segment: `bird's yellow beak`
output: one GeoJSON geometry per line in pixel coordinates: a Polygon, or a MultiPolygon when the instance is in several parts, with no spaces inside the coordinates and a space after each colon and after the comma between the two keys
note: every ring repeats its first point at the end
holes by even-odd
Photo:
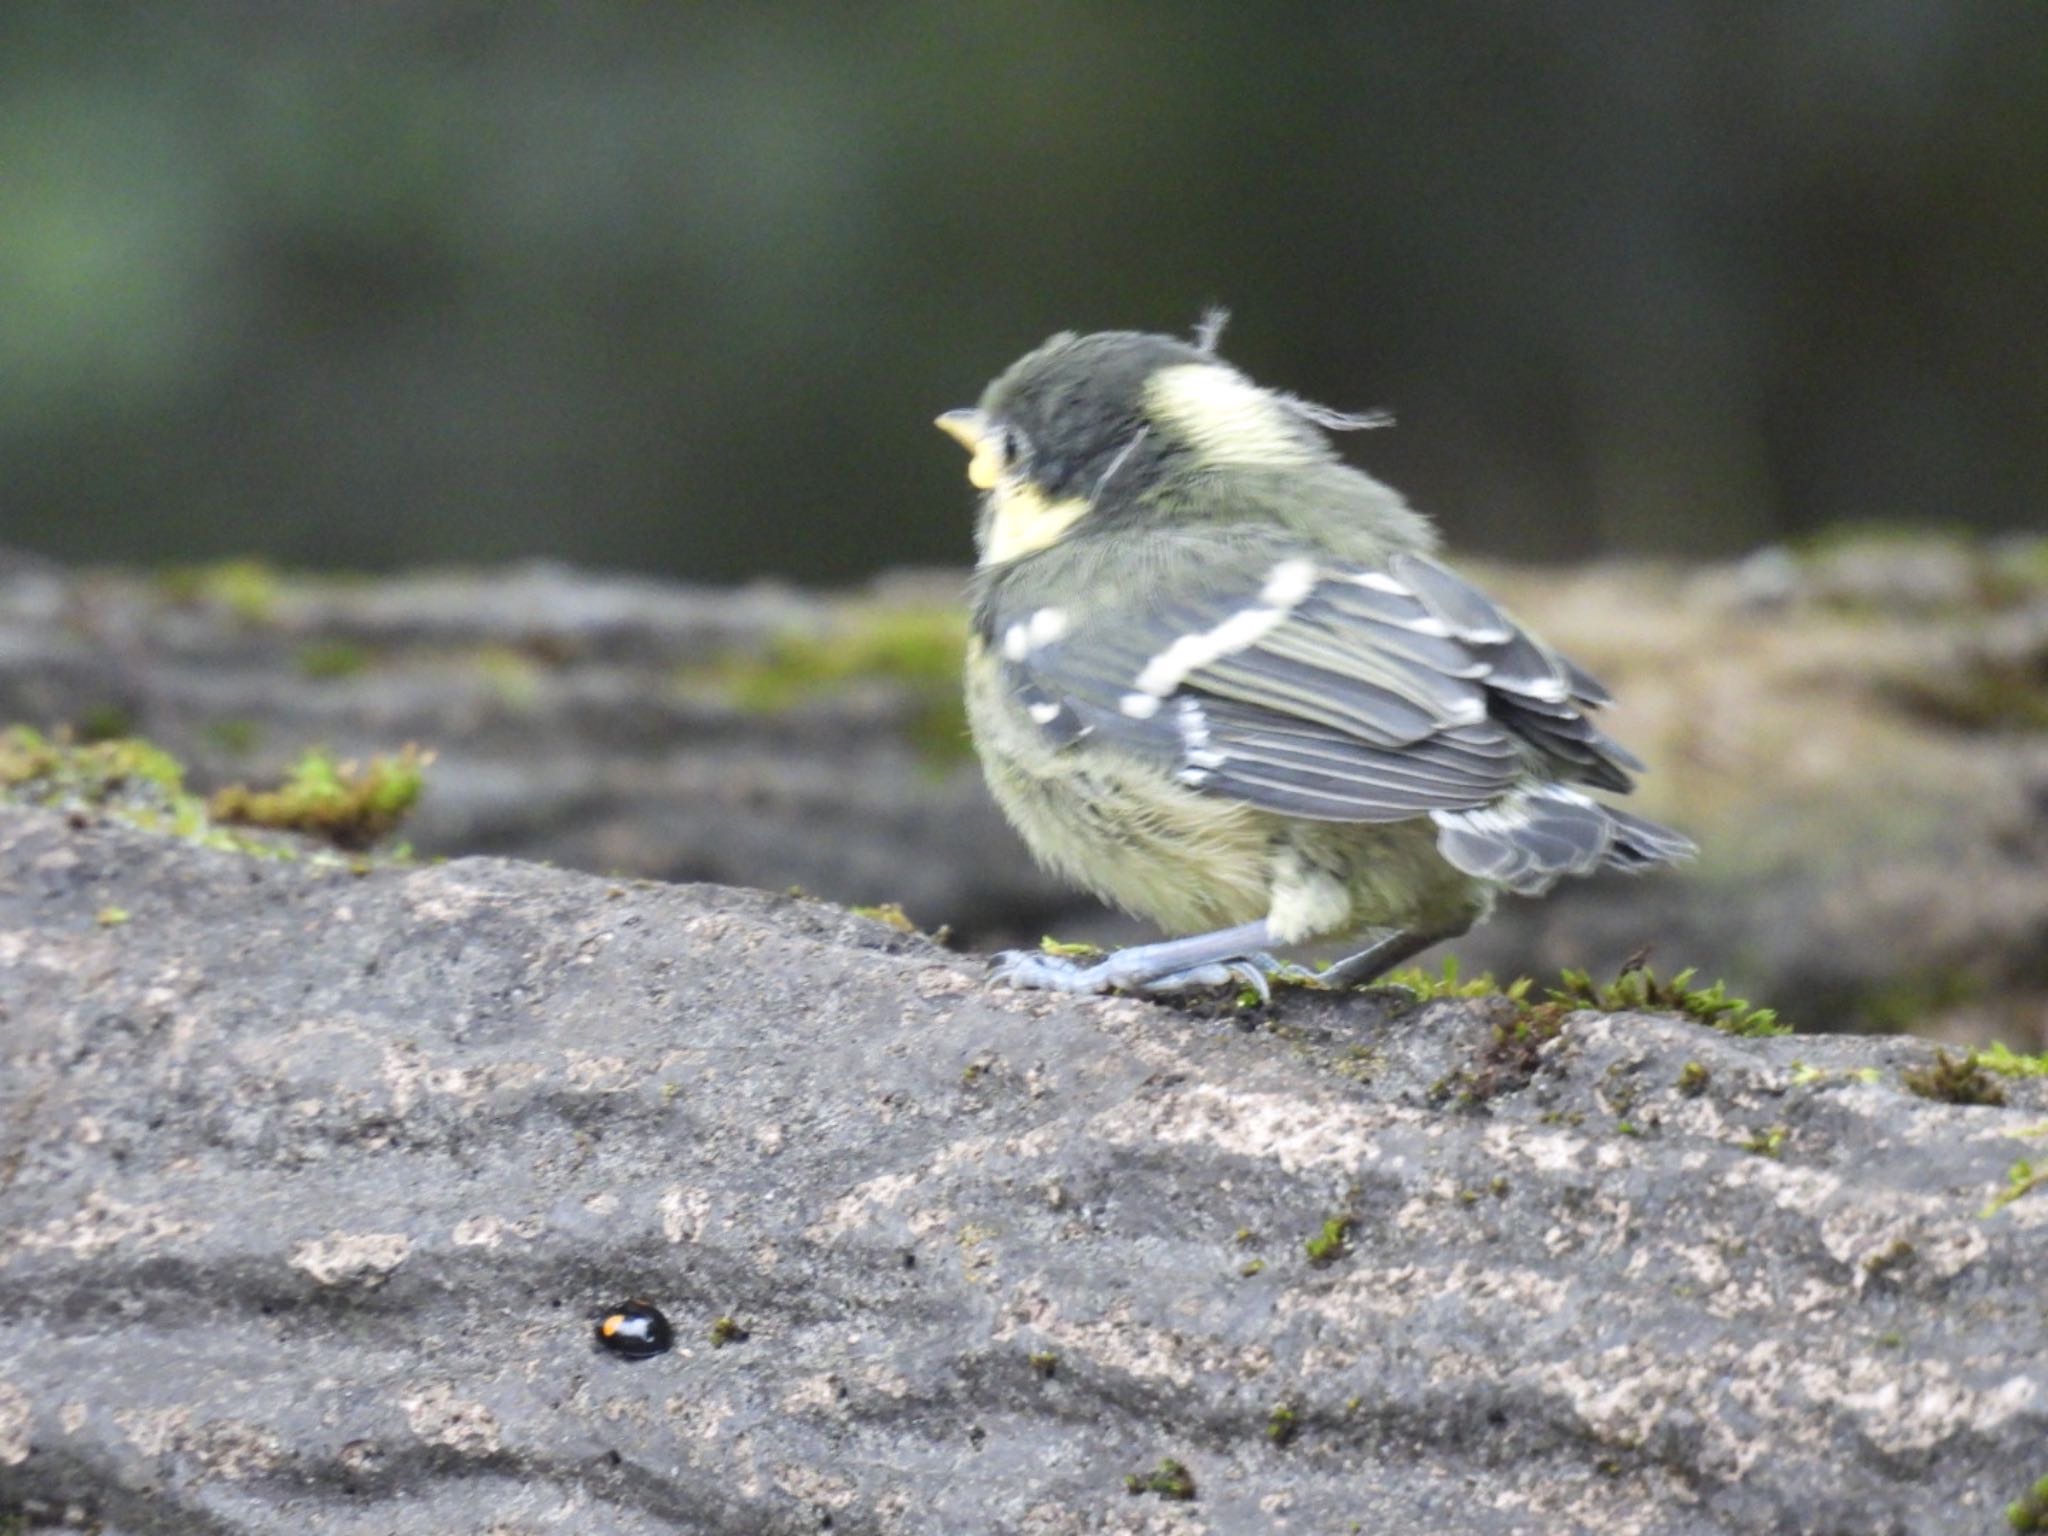
{"type": "Polygon", "coordinates": [[[981,411],[973,409],[957,409],[944,412],[935,419],[935,425],[962,445],[972,455],[968,469],[968,478],[977,489],[988,490],[995,486],[1002,470],[999,448],[988,431],[987,419],[981,411]]]}

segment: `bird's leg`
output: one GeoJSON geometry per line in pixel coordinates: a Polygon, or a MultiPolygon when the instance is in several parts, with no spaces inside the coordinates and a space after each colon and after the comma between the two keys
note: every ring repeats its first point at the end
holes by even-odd
{"type": "Polygon", "coordinates": [[[1008,951],[994,958],[991,978],[1015,987],[1073,992],[1119,991],[1160,993],[1237,983],[1269,996],[1266,975],[1290,969],[1263,952],[1272,942],[1267,921],[1261,920],[1211,932],[1122,949],[1089,966],[1069,959],[1025,950],[1008,951]]]}
{"type": "Polygon", "coordinates": [[[1422,932],[1398,931],[1355,954],[1332,964],[1314,973],[1315,980],[1324,987],[1342,989],[1365,985],[1438,942],[1457,936],[1457,932],[1422,932]]]}

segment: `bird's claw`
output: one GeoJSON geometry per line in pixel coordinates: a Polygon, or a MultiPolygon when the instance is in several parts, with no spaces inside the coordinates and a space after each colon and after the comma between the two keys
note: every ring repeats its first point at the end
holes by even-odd
{"type": "Polygon", "coordinates": [[[995,955],[990,962],[989,981],[1019,989],[1083,993],[1109,990],[1109,984],[1096,975],[1104,969],[1103,963],[1082,966],[1072,958],[1028,950],[1009,950],[995,955]]]}
{"type": "Polygon", "coordinates": [[[1271,977],[1298,984],[1312,979],[1313,973],[1263,954],[1207,963],[1161,974],[1148,974],[1141,964],[1119,963],[1126,951],[1086,965],[1067,957],[1026,950],[1001,952],[991,960],[990,981],[1016,988],[1078,993],[1124,992],[1136,995],[1165,995],[1230,986],[1255,993],[1262,1004],[1271,1002],[1271,977]]]}

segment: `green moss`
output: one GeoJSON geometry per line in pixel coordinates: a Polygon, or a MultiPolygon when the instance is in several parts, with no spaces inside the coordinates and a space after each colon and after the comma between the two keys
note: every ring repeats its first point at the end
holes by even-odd
{"type": "Polygon", "coordinates": [[[1300,1411],[1291,1403],[1283,1402],[1274,1406],[1268,1416],[1265,1436],[1277,1447],[1285,1447],[1295,1439],[1300,1429],[1300,1411]]]}
{"type": "Polygon", "coordinates": [[[363,850],[391,833],[418,799],[432,755],[408,746],[392,757],[373,757],[364,765],[339,761],[323,749],[308,750],[290,769],[285,784],[274,790],[254,790],[239,784],[220,789],[208,803],[209,814],[218,822],[269,828],[319,837],[342,849],[363,850]]]}
{"type": "Polygon", "coordinates": [[[1976,1064],[1983,1070],[2013,1077],[2048,1077],[2048,1053],[2024,1055],[2013,1052],[2001,1042],[1994,1042],[1975,1053],[1976,1064]]]}
{"type": "Polygon", "coordinates": [[[1398,986],[1415,994],[1418,999],[1426,1002],[1448,999],[1470,999],[1492,996],[1503,996],[1519,1003],[1526,998],[1533,984],[1530,978],[1518,978],[1503,988],[1489,971],[1468,980],[1462,978],[1459,959],[1454,953],[1444,958],[1440,972],[1433,974],[1418,967],[1412,967],[1389,973],[1384,979],[1385,984],[1398,986]]]}
{"type": "Polygon", "coordinates": [[[369,666],[370,654],[363,647],[344,641],[321,641],[304,646],[296,653],[295,662],[300,675],[311,680],[336,680],[359,674],[369,666]]]}
{"type": "Polygon", "coordinates": [[[2019,1533],[2048,1533],[2048,1475],[2036,1481],[2028,1491],[2006,1508],[2007,1521],[2012,1530],[2019,1533]]]}
{"type": "Polygon", "coordinates": [[[709,1342],[713,1348],[722,1348],[729,1344],[744,1342],[750,1338],[750,1333],[733,1316],[725,1315],[716,1319],[709,1330],[709,1342]]]}
{"type": "Polygon", "coordinates": [[[1058,1362],[1057,1354],[1049,1351],[1034,1351],[1028,1357],[1028,1362],[1034,1373],[1043,1378],[1051,1378],[1056,1373],[1058,1362]]]}
{"type": "Polygon", "coordinates": [[[1191,1474],[1184,1464],[1173,1458],[1163,1458],[1156,1469],[1149,1473],[1136,1473],[1125,1476],[1126,1491],[1134,1496],[1150,1492],[1170,1501],[1193,1501],[1197,1496],[1197,1489],[1191,1474]]]}
{"type": "Polygon", "coordinates": [[[273,619],[282,585],[276,570],[254,559],[237,559],[201,565],[172,567],[157,576],[157,588],[173,602],[222,607],[247,624],[264,624],[273,619]]]}
{"type": "Polygon", "coordinates": [[[1779,1158],[1789,1135],[1788,1127],[1778,1126],[1754,1133],[1741,1143],[1742,1149],[1756,1155],[1779,1158]]]}
{"type": "Polygon", "coordinates": [[[111,928],[127,924],[131,919],[131,914],[127,909],[114,905],[108,905],[100,908],[95,915],[95,920],[99,926],[111,928]]]}
{"type": "Polygon", "coordinates": [[[1683,969],[1667,980],[1660,980],[1651,968],[1640,966],[1623,970],[1612,982],[1596,985],[1585,971],[1565,970],[1559,987],[1550,991],[1550,999],[1573,1009],[1592,1009],[1609,1012],[1654,1011],[1679,1013],[1732,1035],[1751,1037],[1779,1036],[1791,1033],[1790,1026],[1779,1023],[1775,1009],[1753,1008],[1745,999],[1729,996],[1723,981],[1706,988],[1693,988],[1694,968],[1683,969]]]}
{"type": "Polygon", "coordinates": [[[1305,1241],[1304,1247],[1309,1263],[1319,1266],[1326,1266],[1347,1255],[1349,1250],[1349,1236],[1355,1225],[1355,1219],[1349,1214],[1339,1214],[1326,1219],[1318,1233],[1305,1241]]]}
{"type": "Polygon", "coordinates": [[[1105,953],[1099,946],[1084,942],[1066,942],[1045,935],[1040,942],[1041,952],[1051,956],[1084,960],[1094,960],[1102,957],[1105,953]]]}
{"type": "Polygon", "coordinates": [[[927,760],[941,766],[962,759],[969,749],[961,685],[967,632],[964,612],[951,606],[859,607],[845,609],[824,631],[791,631],[771,641],[764,650],[732,655],[686,669],[679,680],[686,689],[708,689],[745,711],[777,713],[824,694],[868,680],[883,680],[903,686],[917,705],[909,727],[909,738],[927,760]]]}
{"type": "Polygon", "coordinates": [[[93,808],[108,805],[128,790],[140,788],[171,796],[183,791],[183,766],[155,744],[134,737],[78,744],[62,733],[48,737],[26,726],[14,726],[0,733],[0,790],[46,790],[93,808]]]}
{"type": "Polygon", "coordinates": [[[1678,1091],[1686,1097],[1697,1097],[1704,1093],[1710,1081],[1710,1072],[1703,1064],[1693,1059],[1682,1066],[1675,1085],[1678,1091]]]}
{"type": "MultiPolygon", "coordinates": [[[[1472,1062],[1440,1078],[1431,1088],[1431,1099],[1472,1107],[1528,1084],[1540,1066],[1542,1047],[1560,1033],[1564,1019],[1574,1012],[1675,1012],[1741,1037],[1790,1034],[1771,1009],[1752,1008],[1746,1000],[1730,996],[1722,982],[1703,989],[1691,985],[1695,973],[1690,967],[1663,981],[1646,967],[1630,967],[1607,984],[1594,983],[1585,971],[1566,970],[1540,1003],[1530,1001],[1532,983],[1524,977],[1502,988],[1489,974],[1465,981],[1451,956],[1439,975],[1412,969],[1389,977],[1422,1000],[1501,998],[1513,1007],[1513,1019],[1496,1024],[1490,1040],[1472,1062]]],[[[1627,1113],[1632,1090],[1613,1104],[1618,1115],[1627,1113]]],[[[1696,1090],[1704,1087],[1706,1068],[1700,1067],[1696,1090]]]]}
{"type": "Polygon", "coordinates": [[[0,730],[0,800],[81,814],[106,815],[147,831],[169,834],[204,847],[275,859],[295,857],[293,849],[217,825],[208,815],[205,802],[185,788],[183,767],[171,756],[145,739],[128,738],[79,744],[62,731],[49,737],[26,726],[0,730]]]}
{"type": "Polygon", "coordinates": [[[2048,1165],[2037,1170],[2028,1160],[2022,1159],[2008,1169],[2006,1184],[1979,1213],[1981,1219],[1990,1219],[2019,1199],[2048,1183],[2048,1165]]]}
{"type": "Polygon", "coordinates": [[[1946,1050],[1937,1049],[1935,1062],[1904,1071],[1901,1078],[1908,1090],[1922,1097],[1942,1102],[1965,1105],[2001,1106],[2006,1102],[2004,1091],[1996,1079],[1983,1069],[1975,1052],[1968,1053],[1959,1059],[1950,1056],[1946,1050]]]}
{"type": "Polygon", "coordinates": [[[909,918],[900,904],[892,902],[866,906],[854,906],[849,909],[854,916],[879,922],[903,934],[914,934],[918,931],[915,924],[909,918]]]}
{"type": "Polygon", "coordinates": [[[1255,1257],[1245,1262],[1239,1266],[1238,1273],[1242,1278],[1252,1278],[1263,1272],[1267,1266],[1264,1259],[1255,1257]]]}

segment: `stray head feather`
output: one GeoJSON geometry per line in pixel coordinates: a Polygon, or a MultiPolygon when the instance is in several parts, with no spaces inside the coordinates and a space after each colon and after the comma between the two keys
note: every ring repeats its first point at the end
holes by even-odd
{"type": "MultiPolygon", "coordinates": [[[[1293,413],[1329,431],[1338,432],[1368,430],[1392,426],[1395,421],[1391,413],[1380,411],[1357,413],[1340,411],[1290,394],[1275,391],[1276,398],[1293,413]]],[[[1214,355],[1222,334],[1230,319],[1230,310],[1220,305],[1212,305],[1204,310],[1193,332],[1193,345],[1202,353],[1214,355]]]]}

